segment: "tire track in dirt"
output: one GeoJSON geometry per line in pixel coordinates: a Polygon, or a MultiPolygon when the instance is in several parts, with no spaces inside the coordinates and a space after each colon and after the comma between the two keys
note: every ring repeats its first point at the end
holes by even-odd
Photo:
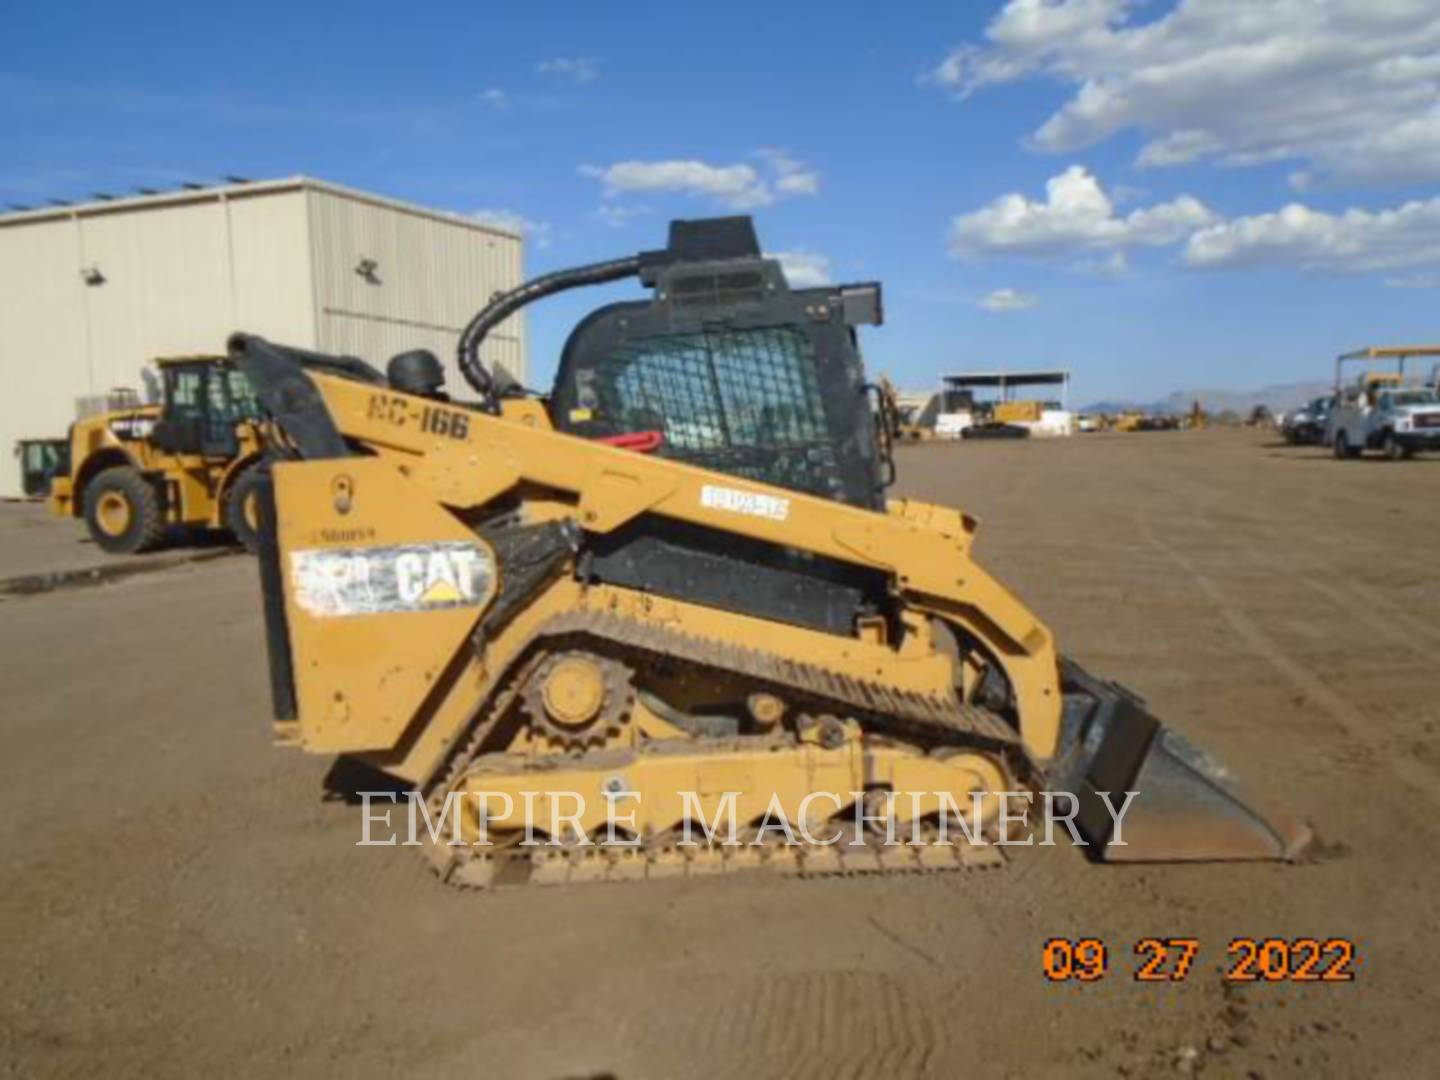
{"type": "MultiPolygon", "coordinates": [[[[1209,497],[1209,507],[1246,512],[1247,517],[1263,527],[1273,536],[1277,508],[1284,501],[1283,519],[1303,531],[1317,543],[1349,552],[1357,550],[1377,550],[1375,539],[1353,525],[1360,520],[1383,521],[1407,496],[1348,488],[1338,491],[1328,504],[1324,492],[1298,488],[1292,473],[1263,473],[1276,482],[1260,487],[1253,480],[1244,493],[1258,500],[1259,506],[1248,505],[1237,498],[1237,492],[1226,489],[1209,477],[1191,474],[1185,477],[1192,487],[1202,489],[1209,497]],[[1342,512],[1336,512],[1341,499],[1345,500],[1342,512]]],[[[1386,548],[1384,558],[1387,565],[1408,567],[1419,573],[1433,576],[1437,572],[1433,561],[1413,557],[1401,549],[1386,548]]]]}
{"type": "MultiPolygon", "coordinates": [[[[1239,608],[1214,578],[1204,572],[1179,549],[1163,540],[1154,530],[1144,514],[1137,510],[1134,515],[1137,533],[1188,577],[1230,627],[1251,649],[1327,715],[1336,726],[1359,745],[1373,745],[1369,732],[1371,726],[1360,708],[1322,681],[1316,673],[1282,647],[1260,624],[1239,608]]],[[[1435,773],[1414,757],[1391,754],[1386,755],[1385,765],[1427,803],[1440,808],[1440,792],[1435,773]]]]}
{"type": "Polygon", "coordinates": [[[707,1012],[672,1033],[677,1040],[693,1039],[706,1063],[725,1063],[724,1075],[746,1080],[759,1076],[782,1076],[799,1080],[866,1080],[875,1076],[934,1076],[934,1063],[944,1050],[937,1011],[917,997],[909,981],[890,974],[849,971],[827,971],[746,978],[726,994],[726,1004],[716,1011],[707,1012]]]}
{"type": "MultiPolygon", "coordinates": [[[[1383,486],[1393,481],[1393,463],[1367,458],[1361,469],[1375,469],[1370,485],[1337,484],[1327,503],[1327,489],[1299,488],[1294,481],[1305,474],[1275,471],[1264,474],[1279,482],[1279,487],[1269,486],[1265,490],[1273,507],[1276,490],[1289,500],[1288,520],[1298,523],[1303,515],[1313,523],[1312,533],[1318,540],[1346,548],[1384,549],[1386,563],[1410,568],[1421,573],[1434,574],[1434,563],[1413,556],[1395,546],[1378,543],[1376,537],[1354,527],[1356,521],[1382,522],[1411,496],[1402,486],[1383,486]],[[1335,507],[1343,501],[1346,511],[1344,515],[1336,514],[1335,507]]],[[[1303,468],[1311,462],[1297,454],[1270,454],[1268,459],[1303,468]]],[[[1440,459],[1407,462],[1405,469],[1440,466],[1440,459]]],[[[1337,475],[1351,478],[1356,463],[1351,463],[1348,469],[1343,466],[1337,475]]],[[[1341,465],[1329,460],[1314,463],[1318,466],[1341,465]]],[[[1383,536],[1383,528],[1375,530],[1383,536]]]]}
{"type": "MultiPolygon", "coordinates": [[[[1311,552],[1300,551],[1278,533],[1269,514],[1257,513],[1234,500],[1233,495],[1201,477],[1188,475],[1183,478],[1207,497],[1206,509],[1243,514],[1254,528],[1287,553],[1284,560],[1265,556],[1261,545],[1232,543],[1230,547],[1255,561],[1257,556],[1265,561],[1265,568],[1284,575],[1334,603],[1348,620],[1358,618],[1383,636],[1428,662],[1435,653],[1421,642],[1440,647],[1440,629],[1414,617],[1405,608],[1378,589],[1339,571],[1333,562],[1311,552]]],[[[1335,515],[1324,516],[1312,492],[1303,511],[1313,522],[1309,530],[1314,536],[1336,541],[1343,552],[1366,548],[1368,543],[1353,533],[1339,533],[1335,515]]],[[[1434,577],[1434,566],[1386,552],[1387,565],[1408,564],[1434,577]]],[[[1220,533],[1212,519],[1196,512],[1193,519],[1209,530],[1220,533]]],[[[1273,508],[1278,501],[1272,488],[1263,489],[1264,503],[1273,508]]],[[[1287,486],[1280,491],[1286,495],[1295,493],[1287,486]]],[[[1185,502],[1195,510],[1194,499],[1185,502]]]]}
{"type": "MultiPolygon", "coordinates": [[[[1430,662],[1440,644],[1440,632],[1411,618],[1392,601],[1376,590],[1346,579],[1329,564],[1288,546],[1272,525],[1258,519],[1253,522],[1254,529],[1272,543],[1268,546],[1256,543],[1232,545],[1230,550],[1239,553],[1252,566],[1295,582],[1321,598],[1332,607],[1336,621],[1361,622],[1376,635],[1398,648],[1411,652],[1420,660],[1430,662]],[[1342,581],[1350,592],[1331,584],[1332,579],[1342,581]],[[1271,552],[1282,548],[1287,551],[1283,559],[1271,552]]],[[[1198,514],[1193,518],[1193,527],[1224,541],[1228,535],[1211,520],[1198,514]]]]}
{"type": "MultiPolygon", "coordinates": [[[[1283,505],[1280,495],[1296,494],[1289,486],[1277,494],[1269,488],[1250,488],[1247,493],[1260,498],[1270,513],[1257,513],[1250,505],[1224,493],[1204,477],[1188,474],[1178,478],[1185,486],[1184,505],[1190,509],[1190,528],[1213,535],[1228,564],[1254,568],[1304,587],[1328,606],[1321,624],[1363,629],[1372,636],[1360,638],[1371,651],[1379,641],[1387,652],[1407,652],[1428,666],[1440,641],[1440,631],[1411,617],[1402,605],[1377,588],[1366,585],[1322,556],[1312,554],[1315,541],[1335,535],[1318,524],[1309,527],[1302,520],[1297,531],[1310,542],[1301,549],[1293,536],[1282,535],[1275,523],[1275,508],[1283,505]],[[1221,513],[1241,518],[1248,537],[1216,523],[1221,513]]],[[[1345,732],[1351,736],[1331,757],[1358,771],[1388,770],[1433,801],[1440,766],[1433,756],[1418,752],[1414,737],[1394,738],[1390,726],[1323,682],[1322,673],[1287,652],[1296,667],[1289,677],[1312,702],[1322,690],[1336,716],[1336,705],[1351,718],[1345,732]],[[1300,672],[1312,672],[1307,683],[1297,682],[1300,672]]],[[[1352,556],[1357,547],[1349,541],[1341,543],[1340,552],[1352,556]]],[[[1281,519],[1294,523],[1288,505],[1281,519]]]]}

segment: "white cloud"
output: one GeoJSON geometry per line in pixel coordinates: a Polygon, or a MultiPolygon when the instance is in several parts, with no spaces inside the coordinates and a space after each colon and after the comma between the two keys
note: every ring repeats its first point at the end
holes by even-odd
{"type": "Polygon", "coordinates": [[[780,261],[788,282],[792,288],[806,288],[824,285],[830,282],[830,260],[826,256],[801,250],[768,253],[766,257],[780,261]]]}
{"type": "Polygon", "coordinates": [[[599,75],[597,62],[590,58],[580,57],[558,57],[541,61],[535,68],[538,73],[558,76],[570,79],[579,84],[584,84],[594,81],[599,75]]]}
{"type": "MultiPolygon", "coordinates": [[[[1353,208],[1334,214],[1296,202],[1275,211],[1222,220],[1192,196],[1183,196],[1118,215],[1113,200],[1094,176],[1077,165],[1048,180],[1044,199],[1032,199],[1018,193],[1005,194],[978,210],[952,218],[948,240],[951,254],[958,257],[1005,255],[1060,256],[1085,255],[1072,265],[1083,272],[1117,276],[1128,271],[1126,248],[1183,246],[1183,263],[1194,268],[1272,265],[1341,272],[1393,271],[1440,265],[1440,196],[1376,210],[1353,208]]],[[[1399,285],[1403,278],[1393,277],[1386,283],[1399,285]]]]}
{"type": "Polygon", "coordinates": [[[1215,216],[1200,202],[1187,194],[1118,216],[1113,201],[1096,178],[1083,167],[1075,165],[1047,181],[1045,199],[1036,201],[1018,193],[1005,194],[979,210],[953,217],[949,234],[949,252],[958,257],[999,253],[1042,255],[1066,254],[1089,249],[1116,249],[1139,245],[1157,246],[1177,243],[1197,228],[1213,221],[1215,216]]]}
{"type": "Polygon", "coordinates": [[[517,233],[529,239],[539,248],[549,247],[551,239],[552,225],[548,222],[531,219],[514,210],[503,208],[484,208],[472,212],[470,216],[481,222],[498,228],[517,233]]]}
{"type": "Polygon", "coordinates": [[[1350,209],[1334,215],[1295,202],[1275,212],[1231,219],[1199,230],[1190,237],[1184,251],[1185,263],[1197,267],[1281,264],[1313,269],[1348,271],[1393,270],[1440,263],[1440,197],[1380,210],[1350,209]]]}
{"type": "Polygon", "coordinates": [[[629,205],[610,202],[601,204],[594,212],[594,216],[603,223],[613,228],[620,228],[625,226],[636,217],[650,212],[650,207],[629,205]]]}
{"type": "MultiPolygon", "coordinates": [[[[948,241],[951,254],[960,257],[1013,254],[1063,257],[1093,252],[1073,263],[1075,270],[1118,277],[1128,270],[1126,249],[1142,246],[1165,247],[1183,244],[1183,263],[1194,268],[1271,265],[1344,272],[1392,271],[1440,265],[1440,196],[1376,210],[1353,208],[1334,214],[1296,202],[1275,211],[1223,220],[1189,195],[1117,215],[1113,200],[1094,176],[1077,165],[1048,180],[1044,199],[1031,199],[1019,193],[1005,194],[978,210],[952,218],[948,241]]],[[[1400,286],[1405,279],[1393,277],[1386,283],[1400,286]]]]}
{"type": "Polygon", "coordinates": [[[768,163],[774,176],[773,184],[778,193],[793,195],[817,195],[820,187],[820,174],[781,149],[771,148],[764,148],[756,153],[768,163]]]}
{"type": "Polygon", "coordinates": [[[1213,158],[1236,164],[1291,160],[1308,163],[1320,175],[1343,181],[1425,180],[1440,177],[1440,22],[1434,0],[1182,0],[1162,16],[1141,22],[1149,7],[1134,0],[1011,0],[987,25],[984,45],[962,44],[927,77],[965,98],[988,86],[1043,75],[1072,85],[1074,94],[1032,135],[1035,146],[1064,153],[1133,129],[1150,137],[1139,153],[1139,164],[1157,167],[1213,158]]]}
{"type": "Polygon", "coordinates": [[[1387,287],[1401,289],[1435,289],[1440,288],[1440,273],[1421,273],[1403,276],[1387,278],[1384,283],[1387,287]]]}
{"type": "Polygon", "coordinates": [[[708,196],[734,209],[746,209],[773,203],[773,195],[753,167],[743,164],[716,166],[697,160],[633,161],[615,163],[606,167],[582,166],[581,173],[601,180],[607,196],[634,193],[674,192],[694,196],[708,196]]]}
{"type": "Polygon", "coordinates": [[[1001,288],[992,291],[975,302],[986,311],[1004,313],[1025,310],[1035,307],[1038,301],[1035,295],[1011,288],[1001,288]]]}
{"type": "Polygon", "coordinates": [[[819,174],[814,172],[801,172],[778,177],[775,182],[775,188],[779,193],[792,195],[813,195],[819,193],[819,174]]]}
{"type": "Polygon", "coordinates": [[[1129,260],[1124,250],[1117,249],[1104,256],[1082,259],[1074,264],[1073,269],[1085,274],[1103,278],[1121,278],[1129,272],[1129,260]]]}
{"type": "Polygon", "coordinates": [[[746,210],[773,204],[777,198],[817,194],[819,189],[819,174],[781,151],[760,151],[771,175],[765,177],[758,168],[748,164],[715,165],[696,159],[649,161],[629,160],[605,166],[583,165],[580,173],[601,181],[607,198],[640,193],[673,193],[712,199],[731,209],[746,210]]]}
{"type": "Polygon", "coordinates": [[[480,92],[479,99],[481,103],[495,110],[502,110],[508,107],[509,103],[508,95],[501,89],[492,87],[480,92]]]}

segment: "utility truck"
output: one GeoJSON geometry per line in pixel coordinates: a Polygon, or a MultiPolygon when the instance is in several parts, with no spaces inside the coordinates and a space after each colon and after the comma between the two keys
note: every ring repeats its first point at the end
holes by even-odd
{"type": "Polygon", "coordinates": [[[1378,451],[1389,460],[1407,460],[1417,452],[1440,450],[1440,400],[1435,387],[1406,379],[1406,360],[1415,357],[1440,357],[1440,346],[1370,347],[1340,355],[1336,362],[1336,398],[1328,420],[1326,439],[1338,460],[1358,458],[1367,450],[1378,451]],[[1347,363],[1374,364],[1378,362],[1394,362],[1394,370],[1364,370],[1347,385],[1344,378],[1347,363]]]}

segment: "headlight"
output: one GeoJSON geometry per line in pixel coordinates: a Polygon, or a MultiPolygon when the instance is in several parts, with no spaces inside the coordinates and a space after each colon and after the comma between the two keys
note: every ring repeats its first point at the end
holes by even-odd
{"type": "Polygon", "coordinates": [[[1397,431],[1409,431],[1412,426],[1412,419],[1408,416],[1402,416],[1397,418],[1395,426],[1397,431]]]}

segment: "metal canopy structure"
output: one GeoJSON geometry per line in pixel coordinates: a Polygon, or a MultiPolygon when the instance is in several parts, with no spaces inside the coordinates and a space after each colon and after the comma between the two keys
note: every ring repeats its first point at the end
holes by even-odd
{"type": "Polygon", "coordinates": [[[1342,354],[1338,360],[1367,359],[1380,359],[1391,358],[1402,359],[1413,356],[1431,356],[1440,357],[1440,345],[1417,345],[1413,346],[1372,346],[1342,354]]]}
{"type": "MultiPolygon", "coordinates": [[[[1410,346],[1372,346],[1341,354],[1336,361],[1336,386],[1338,391],[1343,381],[1343,365],[1350,361],[1396,360],[1398,365],[1398,375],[1403,380],[1405,373],[1406,359],[1413,357],[1440,357],[1440,345],[1414,345],[1410,346]]],[[[1436,374],[1440,374],[1439,366],[1436,374]]]]}
{"type": "Polygon", "coordinates": [[[1068,408],[1068,390],[1070,375],[1069,370],[1054,369],[1048,370],[971,372],[942,375],[942,380],[947,391],[959,391],[979,389],[995,389],[1002,401],[1010,401],[1016,389],[1040,386],[1060,386],[1062,407],[1068,408]]]}

